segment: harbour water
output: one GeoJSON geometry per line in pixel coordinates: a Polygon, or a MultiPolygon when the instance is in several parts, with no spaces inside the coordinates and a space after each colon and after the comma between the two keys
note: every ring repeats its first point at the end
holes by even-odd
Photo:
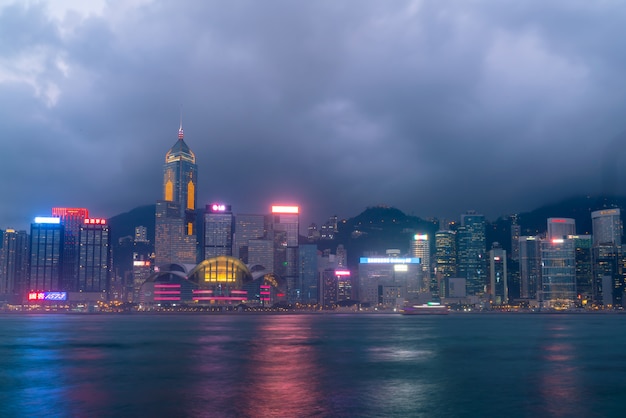
{"type": "Polygon", "coordinates": [[[116,417],[133,416],[182,417],[494,417],[624,417],[626,406],[626,314],[465,314],[442,316],[424,316],[337,314],[235,314],[71,315],[67,314],[13,315],[0,315],[0,416],[116,417]]]}

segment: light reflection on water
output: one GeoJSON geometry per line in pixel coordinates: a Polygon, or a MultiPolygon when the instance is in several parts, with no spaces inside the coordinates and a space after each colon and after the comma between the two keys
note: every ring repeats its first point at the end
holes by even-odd
{"type": "Polygon", "coordinates": [[[621,416],[626,370],[626,317],[619,315],[599,318],[594,316],[468,315],[441,317],[407,317],[388,315],[168,315],[92,316],[50,315],[30,316],[0,315],[0,416],[154,416],[271,417],[275,416],[358,417],[557,416],[621,416]]]}

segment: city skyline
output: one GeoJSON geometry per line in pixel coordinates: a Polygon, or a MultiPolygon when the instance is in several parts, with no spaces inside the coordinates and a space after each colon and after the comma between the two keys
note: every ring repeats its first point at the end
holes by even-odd
{"type": "Polygon", "coordinates": [[[198,206],[218,201],[232,204],[236,213],[263,213],[275,201],[301,206],[301,225],[322,222],[330,216],[348,217],[371,205],[384,204],[424,217],[457,218],[471,208],[491,219],[576,195],[604,193],[626,194],[620,161],[624,158],[626,93],[621,77],[625,64],[614,51],[621,49],[619,32],[626,20],[626,5],[560,1],[546,5],[481,2],[381,2],[375,1],[298,4],[283,1],[179,4],[160,1],[135,1],[113,8],[104,2],[20,2],[1,0],[0,5],[0,93],[7,159],[1,170],[5,197],[0,204],[0,228],[28,229],[30,221],[55,206],[90,207],[106,218],[152,202],[160,195],[162,155],[176,139],[181,105],[186,139],[198,158],[198,206]]]}

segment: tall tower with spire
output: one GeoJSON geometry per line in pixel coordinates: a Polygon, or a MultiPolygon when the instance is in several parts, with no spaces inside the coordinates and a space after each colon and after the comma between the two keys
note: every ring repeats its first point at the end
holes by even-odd
{"type": "Polygon", "coordinates": [[[197,168],[195,155],[187,145],[184,140],[184,133],[181,119],[177,141],[166,154],[164,167],[163,196],[163,200],[176,203],[180,205],[180,214],[185,218],[187,231],[187,235],[193,235],[194,219],[194,213],[197,203],[196,191],[197,181],[197,168]]]}
{"type": "Polygon", "coordinates": [[[155,252],[157,265],[169,263],[196,263],[196,255],[195,212],[197,201],[197,168],[195,155],[184,141],[184,133],[181,119],[177,141],[165,155],[165,163],[163,169],[163,199],[158,201],[156,205],[155,252]]]}

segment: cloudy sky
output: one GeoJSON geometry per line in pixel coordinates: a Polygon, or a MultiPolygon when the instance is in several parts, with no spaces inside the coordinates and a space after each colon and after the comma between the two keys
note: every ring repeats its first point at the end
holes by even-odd
{"type": "Polygon", "coordinates": [[[186,142],[196,153],[199,170],[199,205],[220,201],[231,204],[235,213],[264,213],[273,202],[301,204],[302,223],[323,223],[328,216],[352,217],[371,205],[386,204],[417,216],[454,218],[472,208],[493,218],[579,194],[626,193],[626,65],[626,4],[622,1],[446,1],[294,0],[150,1],[24,1],[0,0],[0,125],[2,142],[0,228],[26,228],[34,216],[48,214],[53,206],[88,207],[93,216],[111,216],[160,199],[164,153],[176,142],[181,106],[186,142]]]}

